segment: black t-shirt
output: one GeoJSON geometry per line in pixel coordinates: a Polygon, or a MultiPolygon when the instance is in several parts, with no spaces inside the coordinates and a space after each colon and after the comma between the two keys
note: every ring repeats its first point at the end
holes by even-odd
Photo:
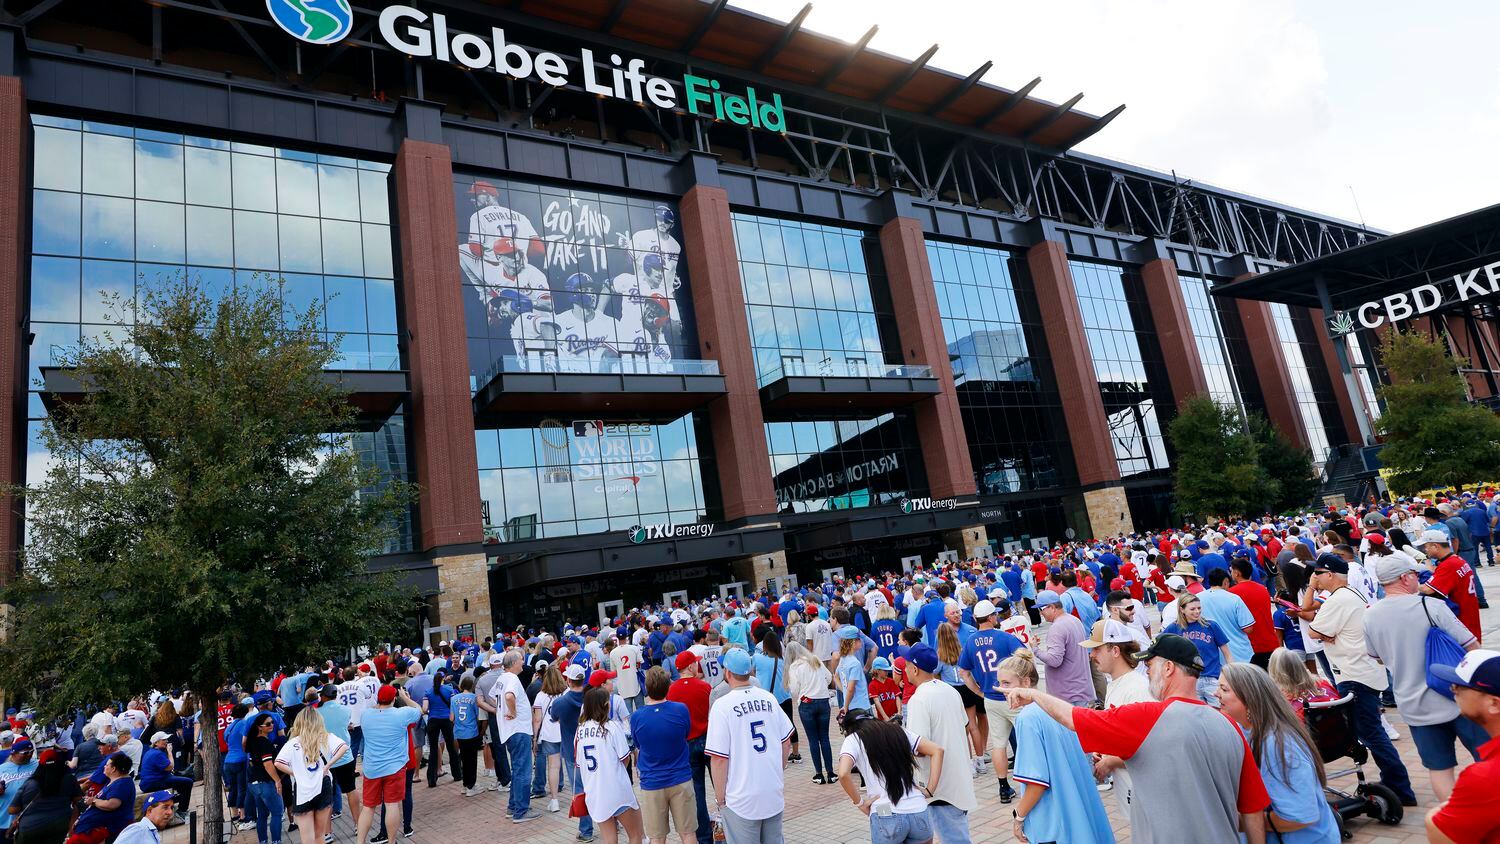
{"type": "Polygon", "coordinates": [[[271,775],[267,772],[265,762],[274,762],[278,750],[276,744],[264,736],[257,736],[249,739],[246,746],[247,758],[249,766],[251,782],[273,782],[271,775]]]}
{"type": "Polygon", "coordinates": [[[73,805],[83,797],[76,778],[65,773],[61,780],[58,792],[48,796],[40,796],[40,781],[34,777],[23,783],[15,805],[24,808],[17,826],[17,830],[29,830],[59,822],[67,822],[71,817],[73,805]]]}

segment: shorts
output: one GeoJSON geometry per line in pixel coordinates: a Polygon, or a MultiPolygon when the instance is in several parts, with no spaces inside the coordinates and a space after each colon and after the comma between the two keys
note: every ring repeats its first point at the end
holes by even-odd
{"type": "Polygon", "coordinates": [[[401,803],[406,793],[406,781],[405,768],[388,775],[374,778],[366,777],[363,782],[362,797],[362,805],[366,808],[374,808],[384,803],[401,803]]]}
{"type": "Polygon", "coordinates": [[[1426,770],[1448,770],[1457,767],[1456,743],[1462,741],[1478,761],[1477,748],[1489,740],[1485,732],[1471,721],[1461,716],[1453,721],[1430,725],[1408,725],[1422,765],[1426,770]]]}
{"type": "Polygon", "coordinates": [[[977,694],[970,689],[966,684],[953,686],[959,693],[961,699],[965,710],[974,709],[982,704],[984,699],[982,695],[977,694]]]}
{"type": "Polygon", "coordinates": [[[347,794],[354,792],[357,777],[356,770],[356,762],[352,760],[346,764],[332,768],[330,772],[334,782],[339,790],[347,794]]]}
{"type": "Polygon", "coordinates": [[[1010,736],[1013,730],[1015,719],[1019,712],[1011,709],[1008,701],[999,701],[984,699],[984,706],[989,722],[989,741],[992,752],[992,761],[996,758],[993,754],[993,749],[998,748],[1000,753],[1007,754],[1010,736]]]}
{"type": "Polygon", "coordinates": [[[537,745],[537,753],[540,758],[544,759],[549,756],[561,754],[561,741],[552,741],[540,740],[537,745]]]}
{"type": "Polygon", "coordinates": [[[291,809],[292,814],[304,814],[319,811],[331,807],[333,799],[333,781],[331,777],[324,777],[322,784],[322,788],[318,794],[308,801],[296,805],[291,809]]]}
{"type": "Polygon", "coordinates": [[[668,820],[670,815],[671,825],[684,840],[692,838],[697,829],[695,794],[691,780],[664,789],[644,790],[640,792],[640,804],[646,837],[653,839],[666,839],[669,833],[668,820]]]}

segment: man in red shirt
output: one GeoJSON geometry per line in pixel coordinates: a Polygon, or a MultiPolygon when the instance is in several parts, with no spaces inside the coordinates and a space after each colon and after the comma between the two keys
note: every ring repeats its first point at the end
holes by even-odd
{"type": "Polygon", "coordinates": [[[1458,606],[1458,619],[1482,642],[1482,635],[1474,572],[1469,564],[1453,552],[1449,537],[1440,530],[1431,529],[1423,532],[1418,541],[1423,551],[1434,563],[1434,575],[1422,588],[1423,592],[1444,598],[1458,606]]]}
{"type": "Polygon", "coordinates": [[[1267,670],[1270,656],[1281,644],[1274,624],[1271,599],[1267,589],[1253,579],[1253,569],[1249,558],[1237,555],[1231,562],[1230,578],[1233,583],[1227,590],[1240,597],[1252,614],[1254,624],[1249,633],[1249,639],[1253,654],[1251,663],[1267,670]]]}
{"type": "Polygon", "coordinates": [[[712,831],[706,803],[706,774],[708,762],[705,750],[707,726],[712,686],[702,679],[702,666],[698,656],[690,651],[682,651],[675,656],[675,665],[681,677],[668,689],[667,700],[680,703],[687,707],[690,718],[690,727],[687,739],[695,796],[698,831],[712,831]]]}
{"type": "Polygon", "coordinates": [[[1428,840],[1437,844],[1452,844],[1456,842],[1500,842],[1500,813],[1494,808],[1494,795],[1500,791],[1500,652],[1483,650],[1469,651],[1457,666],[1433,665],[1430,671],[1437,677],[1451,683],[1461,714],[1479,724],[1491,739],[1479,748],[1481,760],[1467,767],[1462,771],[1448,800],[1427,813],[1426,822],[1428,840]]]}

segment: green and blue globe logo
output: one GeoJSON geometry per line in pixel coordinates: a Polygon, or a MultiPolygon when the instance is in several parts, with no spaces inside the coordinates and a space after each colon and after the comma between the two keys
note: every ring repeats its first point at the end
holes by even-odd
{"type": "Polygon", "coordinates": [[[266,0],[267,8],[273,19],[284,31],[301,40],[312,44],[325,45],[336,43],[347,37],[352,29],[353,15],[349,0],[266,0]]]}
{"type": "Polygon", "coordinates": [[[647,531],[643,526],[635,525],[630,528],[629,533],[629,539],[634,544],[641,544],[647,539],[647,531]]]}

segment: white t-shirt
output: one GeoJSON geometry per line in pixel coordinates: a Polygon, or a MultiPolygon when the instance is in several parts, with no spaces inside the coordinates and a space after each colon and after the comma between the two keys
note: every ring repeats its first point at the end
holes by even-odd
{"type": "Polygon", "coordinates": [[[291,737],[278,753],[275,761],[285,763],[290,767],[295,790],[294,806],[306,803],[317,797],[321,791],[324,777],[328,774],[331,760],[335,760],[344,754],[347,746],[343,740],[331,734],[325,736],[324,746],[313,765],[307,765],[300,739],[291,737]]]}
{"type": "MultiPolygon", "coordinates": [[[[1311,635],[1309,627],[1309,621],[1303,618],[1299,614],[1297,620],[1303,643],[1303,651],[1310,655],[1324,651],[1324,644],[1311,635]]],[[[1298,592],[1296,600],[1300,608],[1309,586],[1298,592]]],[[[1328,593],[1319,593],[1318,598],[1320,602],[1328,593]]]]}
{"type": "MultiPolygon", "coordinates": [[[[927,807],[927,802],[915,786],[926,783],[915,779],[912,786],[894,805],[890,799],[888,790],[878,770],[869,764],[864,754],[862,742],[858,735],[848,735],[842,742],[839,753],[852,759],[856,768],[861,771],[866,785],[866,794],[876,797],[871,806],[872,813],[884,806],[889,806],[894,814],[913,814],[923,812],[927,807]]],[[[908,730],[903,729],[914,758],[920,737],[908,730]]]]}
{"type": "Polygon", "coordinates": [[[724,673],[720,665],[720,660],[723,650],[721,645],[694,644],[688,650],[698,657],[703,671],[703,678],[714,689],[725,681],[724,673]]]}
{"type": "Polygon", "coordinates": [[[608,655],[616,673],[615,686],[618,693],[627,699],[635,697],[641,693],[640,666],[642,659],[642,652],[638,646],[631,644],[617,645],[608,655]]]}
{"type": "Polygon", "coordinates": [[[1150,691],[1148,676],[1139,671],[1132,671],[1118,678],[1109,679],[1104,701],[1106,709],[1139,702],[1147,702],[1155,700],[1150,691]]]}
{"type": "Polygon", "coordinates": [[[538,736],[539,741],[556,742],[561,742],[561,731],[560,722],[551,717],[550,707],[554,697],[544,692],[539,692],[531,708],[542,712],[541,724],[538,736]]]}
{"type": "Polygon", "coordinates": [[[1031,648],[1028,620],[1024,614],[1014,614],[1000,623],[1000,629],[1018,639],[1024,647],[1031,648]]]}
{"type": "Polygon", "coordinates": [[[622,808],[639,808],[629,773],[624,763],[630,752],[625,735],[616,722],[611,721],[601,725],[596,721],[581,722],[575,737],[574,758],[581,773],[586,805],[592,820],[600,823],[609,820],[622,808]]]}
{"type": "MultiPolygon", "coordinates": [[[[954,748],[955,752],[945,753],[942,773],[934,799],[944,800],[963,811],[972,811],[976,806],[972,770],[968,754],[961,749],[967,747],[967,721],[961,697],[954,687],[937,679],[918,685],[908,705],[906,728],[944,748],[954,748]]],[[[917,760],[917,782],[926,783],[932,761],[925,756],[917,760]]]]}
{"type": "Polygon", "coordinates": [[[1365,598],[1352,588],[1341,587],[1332,591],[1319,609],[1311,624],[1312,629],[1334,638],[1334,642],[1324,642],[1324,647],[1341,682],[1352,681],[1360,683],[1376,691],[1383,691],[1388,687],[1385,669],[1369,655],[1365,639],[1364,620],[1367,608],[1365,598]]]}
{"type": "Polygon", "coordinates": [[[762,820],[776,816],[785,809],[782,743],[790,738],[794,728],[773,695],[756,685],[730,689],[712,705],[709,714],[705,748],[706,754],[729,759],[729,769],[726,787],[726,806],[738,816],[747,820],[762,820]]]}
{"type": "Polygon", "coordinates": [[[835,652],[835,645],[832,629],[828,622],[821,618],[815,618],[806,624],[807,635],[811,644],[810,648],[819,659],[826,661],[831,660],[835,652]]]}
{"type": "Polygon", "coordinates": [[[513,734],[531,734],[531,706],[529,698],[517,675],[503,670],[499,679],[491,691],[492,701],[499,716],[498,732],[501,743],[506,742],[513,734]],[[515,718],[509,718],[506,701],[507,694],[515,694],[515,718]]]}

